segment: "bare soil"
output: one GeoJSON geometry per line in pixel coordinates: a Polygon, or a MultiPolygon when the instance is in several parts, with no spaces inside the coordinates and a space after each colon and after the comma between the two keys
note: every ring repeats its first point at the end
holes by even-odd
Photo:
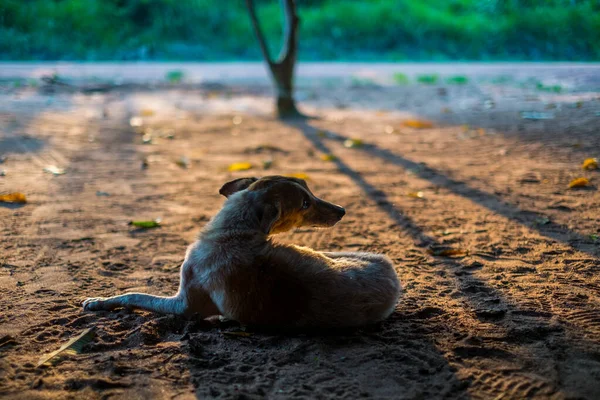
{"type": "Polygon", "coordinates": [[[97,93],[84,93],[71,86],[14,87],[9,81],[0,84],[0,171],[0,193],[23,192],[29,200],[25,205],[0,204],[0,398],[15,399],[277,398],[476,399],[600,399],[600,171],[583,171],[583,159],[600,156],[600,94],[597,73],[551,69],[538,79],[556,80],[565,86],[560,94],[503,81],[473,80],[467,85],[380,85],[367,81],[316,82],[299,87],[302,109],[317,118],[282,123],[269,116],[271,101],[268,85],[227,85],[102,87],[97,93]],[[281,235],[276,239],[320,249],[382,252],[392,257],[405,291],[392,317],[378,325],[344,332],[264,332],[249,330],[247,335],[226,334],[246,329],[231,322],[190,320],[135,311],[84,313],[80,304],[86,297],[115,295],[132,290],[167,295],[175,293],[179,279],[178,270],[187,247],[224,201],[217,193],[223,182],[240,176],[304,173],[315,195],[347,207],[347,216],[330,230],[303,229],[281,235]],[[78,354],[67,356],[54,365],[37,367],[38,359],[92,326],[98,336],[78,354]],[[161,217],[160,229],[136,229],[127,222],[161,217]],[[551,120],[525,120],[519,111],[550,112],[551,120]],[[402,126],[408,118],[432,121],[434,127],[419,129],[402,126]],[[252,162],[253,170],[228,173],[229,163],[252,162]],[[591,180],[588,188],[567,189],[570,181],[583,176],[591,180]],[[42,170],[52,164],[66,171],[57,177],[42,170]],[[143,128],[131,127],[129,118],[142,115],[143,128]],[[142,128],[153,137],[152,144],[143,144],[142,128]],[[345,147],[346,139],[362,139],[357,147],[345,147]],[[185,156],[188,168],[177,164],[185,156]],[[334,154],[327,162],[320,156],[334,154]]]}

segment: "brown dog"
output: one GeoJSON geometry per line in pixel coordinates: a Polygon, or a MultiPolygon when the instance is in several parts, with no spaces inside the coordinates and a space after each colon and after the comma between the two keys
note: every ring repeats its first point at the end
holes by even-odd
{"type": "Polygon", "coordinates": [[[219,190],[227,199],[223,207],[201,232],[199,240],[188,248],[181,270],[180,288],[174,297],[161,297],[138,293],[132,293],[106,298],[89,298],[82,304],[85,310],[111,310],[119,307],[136,308],[162,313],[185,315],[199,314],[203,317],[219,315],[247,324],[283,327],[352,327],[378,322],[389,316],[395,308],[401,289],[397,276],[389,259],[384,255],[368,253],[344,253],[318,252],[308,248],[274,243],[268,236],[297,227],[332,227],[346,214],[342,207],[323,201],[312,194],[304,180],[279,176],[270,176],[261,178],[242,178],[227,183],[219,190]]]}

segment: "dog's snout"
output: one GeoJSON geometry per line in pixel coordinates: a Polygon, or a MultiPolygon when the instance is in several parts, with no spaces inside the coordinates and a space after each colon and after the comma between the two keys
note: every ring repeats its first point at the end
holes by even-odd
{"type": "Polygon", "coordinates": [[[338,214],[340,218],[344,216],[346,212],[344,208],[340,206],[336,205],[335,204],[335,209],[338,214]]]}

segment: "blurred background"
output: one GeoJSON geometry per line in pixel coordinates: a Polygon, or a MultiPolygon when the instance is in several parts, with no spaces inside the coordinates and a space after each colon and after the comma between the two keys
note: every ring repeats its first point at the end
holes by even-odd
{"type": "MultiPolygon", "coordinates": [[[[447,61],[454,60],[487,61],[593,61],[600,59],[600,0],[432,0],[422,1],[400,0],[298,0],[300,18],[300,61],[447,61]]],[[[207,61],[261,60],[244,1],[192,0],[0,0],[0,60],[82,60],[86,61],[123,60],[207,61]]],[[[276,55],[281,32],[281,12],[279,2],[274,0],[256,0],[260,22],[276,55]]]]}

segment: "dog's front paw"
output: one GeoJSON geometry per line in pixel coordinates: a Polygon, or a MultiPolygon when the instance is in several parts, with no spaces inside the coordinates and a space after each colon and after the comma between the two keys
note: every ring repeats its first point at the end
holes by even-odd
{"type": "Polygon", "coordinates": [[[106,299],[101,297],[96,297],[98,298],[89,298],[84,301],[82,305],[83,305],[83,309],[86,311],[97,311],[104,310],[106,309],[105,304],[106,299]]]}

